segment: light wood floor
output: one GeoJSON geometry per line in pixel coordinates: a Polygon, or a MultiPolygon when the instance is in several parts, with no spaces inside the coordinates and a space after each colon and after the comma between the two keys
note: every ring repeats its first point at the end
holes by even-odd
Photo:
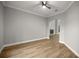
{"type": "Polygon", "coordinates": [[[2,57],[7,58],[5,57],[14,58],[77,58],[77,56],[70,51],[65,45],[59,43],[57,39],[53,38],[55,39],[51,38],[53,39],[45,39],[32,42],[27,43],[14,46],[8,47],[5,48],[2,52],[0,57],[2,57]]]}

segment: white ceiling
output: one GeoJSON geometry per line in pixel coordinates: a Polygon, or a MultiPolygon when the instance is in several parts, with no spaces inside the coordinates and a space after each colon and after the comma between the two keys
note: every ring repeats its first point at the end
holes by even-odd
{"type": "Polygon", "coordinates": [[[69,8],[72,3],[71,1],[48,1],[48,4],[52,5],[49,7],[52,7],[52,9],[44,8],[42,8],[42,4],[41,6],[40,1],[5,1],[7,2],[3,2],[4,6],[13,8],[21,10],[27,12],[38,15],[46,17],[48,17],[61,13],[67,9],[69,8]],[[55,12],[56,8],[58,10],[59,11],[55,12]]]}

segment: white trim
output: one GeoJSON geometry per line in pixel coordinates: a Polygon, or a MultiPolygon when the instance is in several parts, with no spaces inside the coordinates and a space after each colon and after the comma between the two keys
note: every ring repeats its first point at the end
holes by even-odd
{"type": "Polygon", "coordinates": [[[64,42],[62,41],[58,41],[63,44],[71,50],[75,55],[79,57],[79,54],[72,48],[67,44],[64,42]]]}
{"type": "Polygon", "coordinates": [[[62,11],[50,16],[48,17],[50,17],[54,16],[59,15],[67,11],[71,6],[74,2],[75,1],[72,1],[67,8],[62,11]]]}
{"type": "Polygon", "coordinates": [[[43,37],[45,38],[41,38],[29,40],[20,42],[13,43],[4,45],[3,47],[7,47],[19,44],[21,44],[34,41],[46,39],[49,39],[49,37],[43,37]]]}
{"type": "Polygon", "coordinates": [[[20,8],[17,7],[17,8],[11,5],[6,4],[6,2],[2,2],[3,4],[3,6],[16,9],[22,11],[30,13],[36,15],[43,17],[51,17],[62,13],[68,10],[70,7],[74,2],[75,1],[72,1],[67,8],[60,12],[56,13],[57,14],[47,16],[36,13],[31,11],[20,8]]]}
{"type": "Polygon", "coordinates": [[[59,40],[59,44],[60,43],[64,44],[64,42],[59,40]]]}
{"type": "Polygon", "coordinates": [[[8,44],[2,46],[0,50],[0,54],[2,50],[6,47],[13,46],[14,45],[21,44],[34,41],[46,39],[49,39],[49,37],[45,37],[43,38],[33,39],[31,40],[19,42],[8,44]]]}
{"type": "Polygon", "coordinates": [[[2,46],[0,50],[0,54],[4,48],[4,46],[2,46]]]}
{"type": "Polygon", "coordinates": [[[17,8],[11,5],[8,5],[4,4],[5,6],[6,7],[15,9],[21,11],[31,14],[36,15],[42,17],[47,17],[43,15],[41,15],[39,14],[28,10],[22,9],[24,8],[18,8],[17,6],[17,8]]]}

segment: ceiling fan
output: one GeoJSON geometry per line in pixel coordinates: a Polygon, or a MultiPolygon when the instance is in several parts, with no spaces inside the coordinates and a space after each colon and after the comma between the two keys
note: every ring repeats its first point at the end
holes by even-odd
{"type": "Polygon", "coordinates": [[[43,8],[48,7],[46,8],[51,9],[51,8],[52,7],[48,6],[48,2],[46,1],[41,1],[42,6],[43,8]]]}
{"type": "Polygon", "coordinates": [[[41,1],[36,5],[34,7],[40,6],[40,5],[44,8],[46,8],[53,11],[57,12],[59,8],[55,6],[50,4],[49,1],[41,1]]]}
{"type": "Polygon", "coordinates": [[[54,6],[48,3],[50,2],[47,1],[41,1],[42,7],[45,8],[51,9],[55,9],[55,13],[56,12],[58,11],[58,7],[54,6]]]}

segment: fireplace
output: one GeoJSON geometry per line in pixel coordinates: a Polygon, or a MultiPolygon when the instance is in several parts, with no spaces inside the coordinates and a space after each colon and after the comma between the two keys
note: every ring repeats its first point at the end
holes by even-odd
{"type": "Polygon", "coordinates": [[[54,30],[52,29],[50,29],[50,34],[54,34],[54,30]]]}

